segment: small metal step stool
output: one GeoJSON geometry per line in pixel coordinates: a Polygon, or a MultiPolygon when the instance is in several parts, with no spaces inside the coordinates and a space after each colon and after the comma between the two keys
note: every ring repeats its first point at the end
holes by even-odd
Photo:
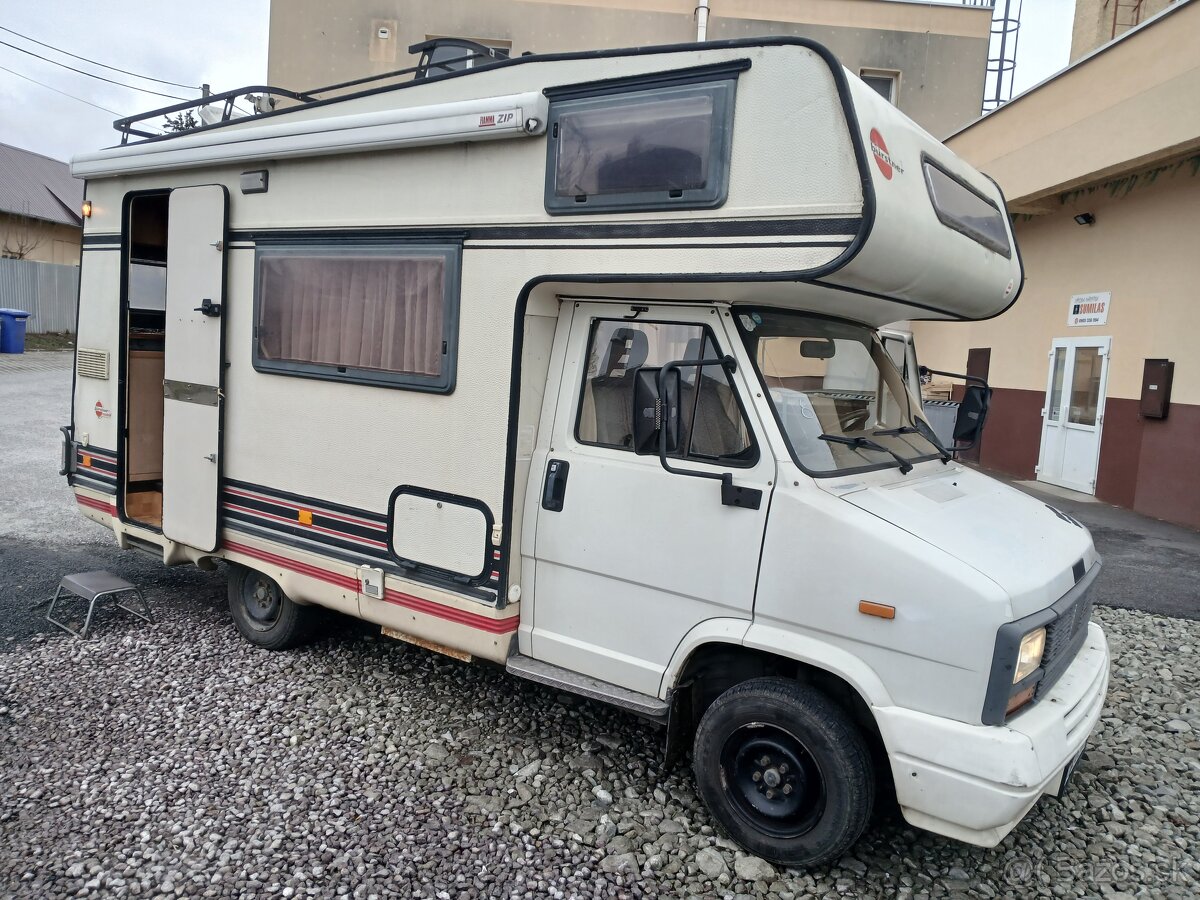
{"type": "Polygon", "coordinates": [[[62,578],[46,614],[47,621],[82,639],[87,638],[97,602],[103,598],[129,594],[135,595],[142,606],[142,612],[117,600],[116,606],[152,624],[154,620],[150,608],[141,591],[131,583],[109,572],[102,570],[69,575],[62,578]],[[78,631],[65,622],[54,618],[55,606],[65,593],[89,601],[87,615],[82,630],[78,631]]]}

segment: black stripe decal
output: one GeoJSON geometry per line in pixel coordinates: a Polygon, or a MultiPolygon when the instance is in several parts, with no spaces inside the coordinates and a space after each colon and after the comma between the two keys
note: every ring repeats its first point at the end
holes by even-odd
{"type": "Polygon", "coordinates": [[[316,506],[327,511],[369,520],[378,523],[381,527],[386,528],[387,518],[385,514],[373,512],[276,489],[252,483],[227,478],[223,480],[223,486],[237,488],[290,502],[302,506],[309,507],[316,506]]]}
{"type": "Polygon", "coordinates": [[[87,247],[94,245],[115,245],[120,246],[123,236],[119,233],[106,234],[102,233],[92,233],[83,235],[82,240],[82,246],[87,247]]]}
{"type": "MultiPolygon", "coordinates": [[[[341,534],[370,541],[386,544],[386,528],[374,528],[322,515],[319,509],[311,509],[314,528],[336,531],[341,534]]],[[[225,492],[223,496],[223,502],[253,512],[258,512],[288,520],[280,525],[298,525],[302,528],[308,528],[300,523],[295,508],[237,494],[225,492]]]]}
{"type": "Polygon", "coordinates": [[[640,250],[646,251],[664,249],[718,249],[737,250],[745,248],[762,249],[787,248],[844,248],[850,245],[850,240],[838,241],[823,241],[797,242],[780,240],[772,242],[676,243],[602,244],[503,244],[469,245],[475,249],[490,250],[640,250]]]}
{"type": "Polygon", "coordinates": [[[336,549],[353,556],[360,561],[379,562],[389,561],[390,557],[386,549],[358,543],[349,538],[337,537],[326,533],[320,532],[299,524],[294,525],[261,518],[251,513],[232,509],[226,504],[223,511],[226,521],[238,521],[250,523],[263,530],[305,540],[305,541],[322,547],[336,549]]]}
{"type": "Polygon", "coordinates": [[[497,600],[496,593],[461,584],[448,585],[421,578],[399,567],[389,558],[383,559],[365,558],[363,553],[346,551],[334,546],[311,540],[312,535],[296,536],[262,527],[255,523],[229,518],[228,513],[223,525],[226,530],[250,535],[254,537],[285,545],[353,565],[368,563],[383,569],[388,574],[410,580],[437,584],[444,589],[448,588],[458,594],[482,601],[494,606],[497,600]]]}
{"type": "Polygon", "coordinates": [[[443,230],[426,228],[352,229],[286,229],[231,231],[231,240],[264,243],[282,242],[289,243],[350,241],[360,243],[421,239],[436,240],[548,240],[745,237],[843,237],[858,234],[862,224],[861,217],[843,218],[808,217],[796,219],[724,220],[699,219],[682,222],[581,223],[523,226],[484,226],[443,230]]]}
{"type": "Polygon", "coordinates": [[[72,482],[72,486],[78,486],[101,493],[114,496],[116,495],[116,482],[108,483],[95,480],[88,476],[80,473],[76,473],[72,482]]]}

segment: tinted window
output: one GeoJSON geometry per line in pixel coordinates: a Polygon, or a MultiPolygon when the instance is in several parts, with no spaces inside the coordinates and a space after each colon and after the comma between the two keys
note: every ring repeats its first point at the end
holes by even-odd
{"type": "Polygon", "coordinates": [[[734,82],[722,81],[555,102],[550,113],[551,140],[546,205],[550,212],[586,212],[594,208],[651,209],[670,207],[690,208],[720,206],[726,194],[734,82]]]}
{"type": "Polygon", "coordinates": [[[254,363],[258,370],[447,392],[453,387],[454,342],[457,302],[458,247],[405,248],[343,247],[259,248],[257,256],[254,363]]]}
{"type": "MultiPolygon", "coordinates": [[[[702,325],[611,320],[598,320],[592,328],[577,426],[577,439],[583,443],[633,450],[634,371],[643,366],[656,367],[678,360],[715,360],[721,358],[710,332],[702,325]]],[[[681,368],[681,431],[677,457],[729,465],[752,465],[755,456],[749,428],[741,413],[732,384],[721,365],[681,368]]]]}
{"type": "Polygon", "coordinates": [[[989,200],[926,160],[923,165],[930,198],[939,220],[949,227],[966,235],[981,244],[1006,257],[1010,257],[1011,251],[1003,213],[989,200]]]}

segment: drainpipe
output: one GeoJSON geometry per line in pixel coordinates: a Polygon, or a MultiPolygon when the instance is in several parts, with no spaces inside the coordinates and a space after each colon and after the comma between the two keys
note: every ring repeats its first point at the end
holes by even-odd
{"type": "Polygon", "coordinates": [[[709,0],[697,0],[697,6],[695,10],[696,23],[697,27],[697,34],[696,38],[697,42],[702,42],[706,41],[707,30],[709,11],[709,0]]]}

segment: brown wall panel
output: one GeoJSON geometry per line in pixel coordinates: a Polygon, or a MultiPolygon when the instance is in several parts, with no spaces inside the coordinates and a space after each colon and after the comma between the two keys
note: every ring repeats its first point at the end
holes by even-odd
{"type": "Polygon", "coordinates": [[[1104,418],[1096,487],[1096,497],[1111,504],[1133,508],[1135,500],[1143,435],[1143,420],[1138,413],[1138,400],[1109,397],[1105,401],[1104,418]]]}
{"type": "Polygon", "coordinates": [[[1136,497],[1132,507],[1145,515],[1200,529],[1200,406],[1172,403],[1167,418],[1163,420],[1142,419],[1142,444],[1138,468],[1136,497]]]}
{"type": "Polygon", "coordinates": [[[996,388],[993,394],[987,424],[981,446],[980,462],[982,466],[1027,479],[1034,478],[1040,447],[1042,418],[1040,414],[1045,396],[1044,392],[1002,388],[996,388]]]}

